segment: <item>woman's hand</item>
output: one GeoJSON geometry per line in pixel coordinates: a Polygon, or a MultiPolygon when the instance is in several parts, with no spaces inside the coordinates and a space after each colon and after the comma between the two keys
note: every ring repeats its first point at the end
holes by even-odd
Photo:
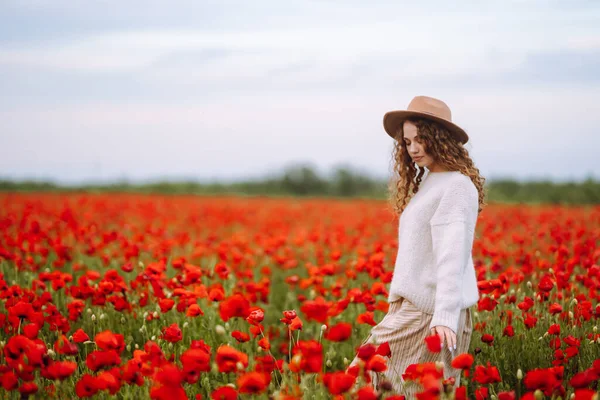
{"type": "Polygon", "coordinates": [[[456,335],[454,331],[449,328],[445,326],[438,325],[430,329],[432,334],[438,334],[440,338],[443,347],[446,342],[451,353],[456,349],[456,335]]]}

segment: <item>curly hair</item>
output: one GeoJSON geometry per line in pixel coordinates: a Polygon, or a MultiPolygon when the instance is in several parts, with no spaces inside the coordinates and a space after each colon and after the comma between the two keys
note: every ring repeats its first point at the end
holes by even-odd
{"type": "MultiPolygon", "coordinates": [[[[418,130],[418,140],[422,143],[427,154],[431,156],[436,164],[447,170],[458,171],[469,177],[477,189],[479,196],[479,203],[478,214],[486,204],[485,199],[484,186],[486,179],[480,175],[479,169],[475,167],[474,163],[465,147],[453,137],[449,130],[437,122],[423,118],[411,118],[407,120],[416,125],[418,130]]],[[[410,156],[403,138],[403,124],[400,124],[396,134],[392,157],[394,173],[389,183],[388,199],[394,213],[399,216],[405,208],[409,200],[418,191],[425,169],[417,166],[410,156]]]]}

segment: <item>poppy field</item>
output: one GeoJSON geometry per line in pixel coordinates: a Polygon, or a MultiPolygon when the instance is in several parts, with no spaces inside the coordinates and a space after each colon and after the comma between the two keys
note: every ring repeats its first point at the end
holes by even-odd
{"type": "MultiPolygon", "coordinates": [[[[397,250],[397,220],[383,201],[371,200],[217,197],[122,194],[0,193],[0,398],[187,399],[403,399],[385,383],[376,389],[369,384],[370,374],[384,372],[390,352],[388,345],[360,344],[388,309],[387,297],[397,250]],[[361,360],[356,368],[347,368],[357,353],[361,360]]],[[[473,334],[469,352],[455,356],[453,366],[462,370],[459,389],[452,390],[452,379],[444,379],[440,363],[414,364],[405,371],[404,378],[422,385],[421,399],[527,399],[557,398],[598,399],[600,375],[600,206],[511,205],[491,204],[479,216],[473,252],[481,301],[473,309],[473,334]]],[[[433,352],[440,352],[439,340],[430,337],[423,345],[433,352]]]]}

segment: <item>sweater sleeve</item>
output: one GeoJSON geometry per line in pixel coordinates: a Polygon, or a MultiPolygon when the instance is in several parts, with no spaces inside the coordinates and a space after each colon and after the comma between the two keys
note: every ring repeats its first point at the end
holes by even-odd
{"type": "Polygon", "coordinates": [[[464,275],[471,254],[474,236],[474,230],[477,217],[478,203],[478,197],[477,188],[469,181],[464,180],[447,188],[430,222],[431,228],[433,256],[436,267],[436,287],[434,313],[430,324],[430,328],[441,325],[450,328],[457,334],[458,322],[461,310],[461,305],[464,275]]]}

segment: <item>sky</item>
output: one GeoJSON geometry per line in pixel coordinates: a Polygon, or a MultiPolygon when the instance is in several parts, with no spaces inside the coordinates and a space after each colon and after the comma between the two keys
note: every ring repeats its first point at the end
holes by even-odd
{"type": "Polygon", "coordinates": [[[281,173],[289,165],[306,163],[324,175],[339,165],[382,178],[390,176],[393,140],[383,131],[382,118],[386,111],[405,109],[414,96],[425,95],[444,100],[452,111],[452,120],[468,131],[470,155],[485,178],[578,180],[600,175],[600,2],[579,0],[422,1],[306,0],[201,0],[169,2],[149,0],[75,2],[71,0],[0,0],[0,178],[49,180],[66,183],[130,180],[184,179],[232,181],[281,173]]]}

